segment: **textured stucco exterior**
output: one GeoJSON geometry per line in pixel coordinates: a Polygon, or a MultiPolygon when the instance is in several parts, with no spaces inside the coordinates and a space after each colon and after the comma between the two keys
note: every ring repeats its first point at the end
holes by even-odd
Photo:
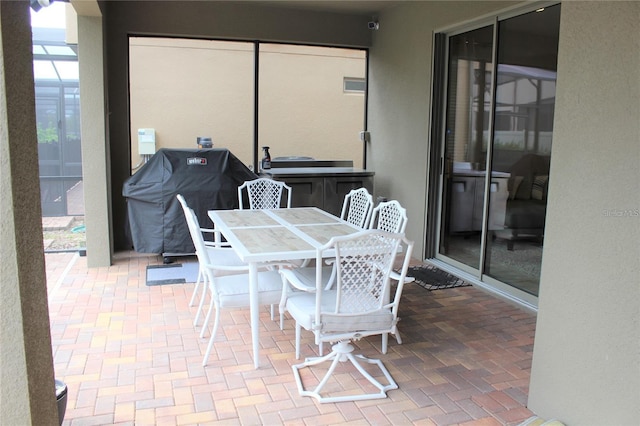
{"type": "Polygon", "coordinates": [[[640,2],[565,2],[562,6],[554,137],[546,228],[537,325],[530,387],[529,408],[545,418],[558,418],[569,424],[628,425],[637,424],[640,412],[640,2]]]}
{"type": "Polygon", "coordinates": [[[0,2],[0,111],[0,253],[2,260],[0,264],[0,425],[52,425],[58,423],[57,415],[43,247],[37,159],[37,142],[35,120],[35,99],[31,49],[31,34],[28,2],[0,2]]]}
{"type": "Polygon", "coordinates": [[[78,44],[81,102],[82,161],[84,165],[91,165],[83,168],[83,176],[85,205],[86,245],[89,267],[110,266],[113,252],[111,226],[109,167],[109,148],[106,142],[106,121],[104,65],[102,46],[103,42],[103,30],[101,17],[78,16],[78,32],[82,42],[78,44]]]}

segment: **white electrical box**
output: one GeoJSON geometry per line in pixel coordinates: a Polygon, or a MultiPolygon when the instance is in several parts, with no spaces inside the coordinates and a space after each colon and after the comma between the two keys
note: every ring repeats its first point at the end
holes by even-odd
{"type": "Polygon", "coordinates": [[[144,128],[142,129],[138,129],[138,149],[140,155],[151,155],[155,154],[156,150],[155,141],[155,129],[149,128],[144,128]]]}

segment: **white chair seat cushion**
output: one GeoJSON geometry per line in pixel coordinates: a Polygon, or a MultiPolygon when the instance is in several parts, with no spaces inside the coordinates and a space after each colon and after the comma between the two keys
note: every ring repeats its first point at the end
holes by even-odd
{"type": "MultiPolygon", "coordinates": [[[[337,291],[333,290],[323,292],[322,299],[323,324],[322,329],[322,334],[337,332],[361,332],[364,334],[379,330],[388,330],[393,324],[393,317],[391,309],[383,309],[377,312],[364,315],[360,314],[352,316],[345,314],[332,315],[326,312],[335,312],[337,291]]],[[[315,321],[315,315],[316,297],[315,293],[297,292],[293,292],[287,300],[286,308],[299,325],[308,330],[311,330],[315,321]]]]}
{"type": "Polygon", "coordinates": [[[241,266],[246,265],[238,256],[232,248],[207,247],[207,251],[211,264],[215,266],[219,265],[222,266],[241,266]]]}
{"type": "MultiPolygon", "coordinates": [[[[221,307],[245,307],[249,306],[249,276],[246,272],[242,274],[228,275],[216,278],[215,283],[221,307]]],[[[263,305],[276,304],[280,303],[282,288],[282,281],[278,271],[260,271],[258,275],[259,304],[263,305]]]]}

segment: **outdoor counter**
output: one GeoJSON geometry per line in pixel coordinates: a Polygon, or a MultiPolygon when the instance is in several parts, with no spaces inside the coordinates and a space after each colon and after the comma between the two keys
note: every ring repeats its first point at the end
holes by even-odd
{"type": "Polygon", "coordinates": [[[317,207],[335,215],[340,216],[344,197],[350,190],[365,187],[372,195],[374,187],[374,172],[351,167],[276,167],[263,171],[260,175],[284,182],[292,188],[292,207],[317,207]]]}

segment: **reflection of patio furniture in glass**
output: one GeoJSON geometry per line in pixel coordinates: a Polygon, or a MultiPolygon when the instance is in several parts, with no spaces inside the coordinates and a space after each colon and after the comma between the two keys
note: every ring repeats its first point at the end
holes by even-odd
{"type": "MultiPolygon", "coordinates": [[[[449,231],[453,233],[480,231],[482,227],[484,195],[486,170],[473,170],[470,163],[455,163],[451,183],[451,218],[449,231]]],[[[490,221],[489,230],[499,230],[503,229],[508,192],[507,187],[508,173],[493,171],[491,175],[490,221]]]]}
{"type": "Polygon", "coordinates": [[[534,238],[542,240],[544,231],[546,212],[546,204],[550,161],[550,157],[533,154],[527,154],[513,164],[508,184],[509,192],[509,197],[506,204],[505,231],[496,232],[496,237],[508,239],[508,249],[513,251],[513,241],[522,238],[534,238]]]}

